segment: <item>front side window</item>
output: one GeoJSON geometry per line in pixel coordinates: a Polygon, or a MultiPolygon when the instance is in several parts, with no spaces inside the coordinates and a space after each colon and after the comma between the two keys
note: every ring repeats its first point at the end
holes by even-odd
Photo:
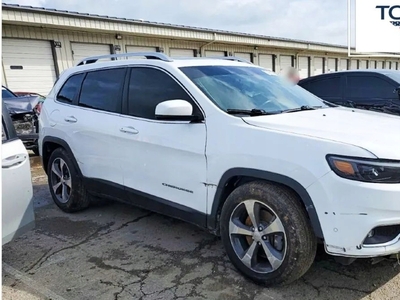
{"type": "Polygon", "coordinates": [[[126,70],[125,68],[120,68],[118,69],[112,69],[95,71],[87,73],[86,77],[83,82],[79,100],[79,106],[101,110],[111,112],[120,112],[121,101],[126,70]]]}
{"type": "Polygon", "coordinates": [[[60,91],[57,97],[57,100],[61,102],[69,103],[73,103],[73,102],[79,91],[84,77],[84,74],[78,74],[70,77],[63,86],[60,91]]]}
{"type": "Polygon", "coordinates": [[[131,69],[131,75],[129,84],[128,107],[128,115],[149,119],[155,119],[155,110],[157,105],[163,101],[172,100],[185,100],[193,104],[194,114],[196,114],[197,108],[188,94],[171,76],[160,70],[152,68],[136,67],[131,69]]]}
{"type": "Polygon", "coordinates": [[[306,106],[315,107],[327,107],[322,100],[299,86],[295,85],[276,75],[263,69],[254,67],[224,66],[197,66],[193,67],[181,67],[182,72],[212,101],[220,108],[225,111],[234,110],[250,110],[257,109],[262,110],[268,113],[277,113],[306,106]]]}
{"type": "Polygon", "coordinates": [[[350,99],[362,99],[360,100],[369,99],[390,99],[394,97],[394,92],[395,88],[392,84],[385,80],[381,78],[373,76],[361,76],[353,75],[347,77],[347,94],[350,99]]]}

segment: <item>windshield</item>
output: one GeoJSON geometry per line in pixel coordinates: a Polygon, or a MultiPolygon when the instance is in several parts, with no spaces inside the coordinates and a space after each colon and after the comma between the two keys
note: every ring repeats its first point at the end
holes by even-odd
{"type": "Polygon", "coordinates": [[[252,110],[257,109],[262,110],[268,113],[277,113],[302,107],[328,107],[322,100],[299,86],[291,83],[273,73],[260,68],[252,67],[224,66],[197,66],[193,67],[182,67],[181,69],[207,97],[224,111],[235,110],[252,110]]]}
{"type": "Polygon", "coordinates": [[[8,90],[4,88],[2,88],[2,99],[11,98],[16,98],[16,96],[8,90]]]}

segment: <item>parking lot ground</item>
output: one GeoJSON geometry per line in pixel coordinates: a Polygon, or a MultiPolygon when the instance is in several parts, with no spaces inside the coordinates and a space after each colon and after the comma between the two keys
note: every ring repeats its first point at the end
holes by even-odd
{"type": "Polygon", "coordinates": [[[3,299],[50,299],[54,300],[73,299],[147,299],[227,299],[231,300],[262,299],[349,299],[353,300],[368,299],[400,299],[400,267],[395,260],[387,260],[373,266],[369,260],[360,260],[347,267],[335,263],[330,257],[319,251],[316,261],[310,271],[300,280],[289,286],[274,288],[266,288],[255,285],[239,275],[227,258],[219,239],[208,233],[188,224],[160,215],[122,204],[110,202],[99,203],[82,212],[71,214],[64,213],[53,204],[48,190],[46,177],[41,168],[39,158],[31,158],[33,175],[36,222],[36,229],[3,247],[3,299]]]}

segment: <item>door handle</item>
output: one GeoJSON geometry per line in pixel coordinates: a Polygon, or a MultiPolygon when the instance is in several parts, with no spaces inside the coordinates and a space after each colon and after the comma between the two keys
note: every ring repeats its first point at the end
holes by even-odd
{"type": "Polygon", "coordinates": [[[2,168],[5,169],[10,168],[23,163],[27,159],[27,155],[23,154],[17,154],[19,155],[14,155],[6,158],[2,160],[2,168]]]}
{"type": "Polygon", "coordinates": [[[64,120],[69,123],[76,123],[77,121],[77,119],[73,116],[68,116],[67,118],[66,116],[64,120]]]}
{"type": "Polygon", "coordinates": [[[139,132],[138,130],[133,127],[129,126],[125,127],[123,127],[119,130],[123,133],[132,134],[138,134],[139,132]]]}

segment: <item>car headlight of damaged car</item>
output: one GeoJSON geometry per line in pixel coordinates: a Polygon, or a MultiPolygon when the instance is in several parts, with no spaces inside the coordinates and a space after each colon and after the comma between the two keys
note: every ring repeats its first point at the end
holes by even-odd
{"type": "Polygon", "coordinates": [[[339,176],[343,178],[364,182],[377,183],[400,183],[400,161],[394,161],[370,159],[351,158],[331,155],[327,155],[327,160],[332,170],[339,176]]]}

